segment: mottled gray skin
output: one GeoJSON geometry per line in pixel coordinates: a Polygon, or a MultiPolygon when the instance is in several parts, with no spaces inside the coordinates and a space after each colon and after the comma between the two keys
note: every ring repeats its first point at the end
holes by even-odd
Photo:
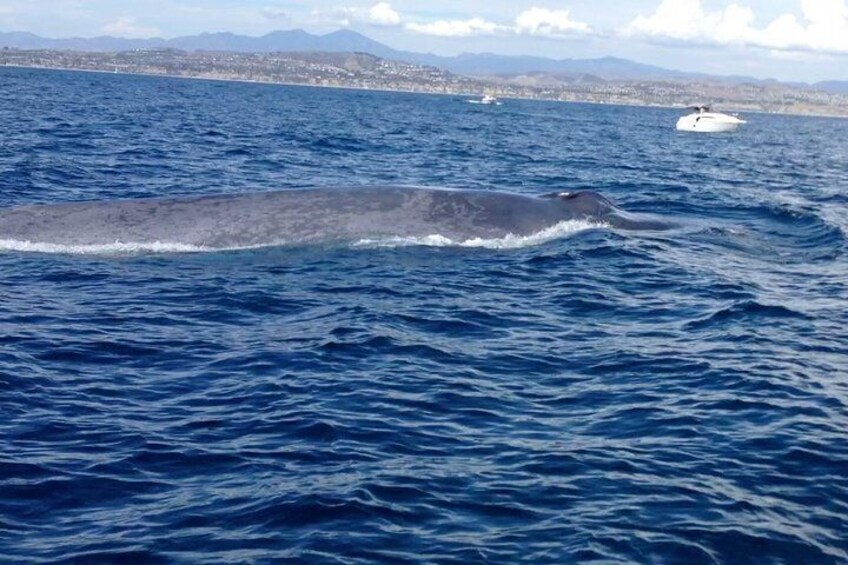
{"type": "Polygon", "coordinates": [[[0,239],[64,245],[104,245],[116,243],[173,243],[214,248],[226,248],[393,237],[422,237],[437,234],[459,242],[474,238],[500,238],[510,234],[521,236],[530,235],[568,219],[594,220],[625,229],[662,229],[660,223],[636,219],[618,209],[604,197],[594,192],[561,193],[538,197],[483,190],[453,190],[405,187],[315,188],[256,193],[36,205],[0,210],[0,239]]]}

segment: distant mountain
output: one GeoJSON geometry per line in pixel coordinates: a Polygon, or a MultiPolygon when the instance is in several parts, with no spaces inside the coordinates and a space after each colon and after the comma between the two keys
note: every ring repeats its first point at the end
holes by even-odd
{"type": "Polygon", "coordinates": [[[848,81],[822,81],[814,84],[813,87],[819,90],[840,94],[848,94],[848,81]]]}
{"type": "Polygon", "coordinates": [[[688,74],[618,58],[608,57],[597,59],[571,59],[559,60],[527,56],[506,56],[489,53],[475,54],[466,53],[455,57],[449,57],[395,50],[352,30],[340,30],[324,35],[314,35],[299,29],[273,32],[260,37],[253,37],[224,32],[181,37],[168,40],[159,38],[143,39],[129,39],[109,37],[54,39],[45,38],[29,33],[0,33],[0,46],[24,49],[61,49],[96,52],[141,49],[172,48],[189,51],[280,52],[301,51],[350,52],[362,52],[385,58],[438,67],[456,73],[470,75],[501,75],[506,76],[530,72],[546,72],[561,75],[579,75],[592,74],[605,79],[656,79],[683,78],[688,74]]]}
{"type": "MultiPolygon", "coordinates": [[[[489,53],[474,54],[466,53],[453,57],[396,50],[351,30],[340,30],[324,35],[316,35],[297,29],[272,32],[260,37],[247,36],[224,32],[174,38],[131,39],[110,37],[51,39],[24,32],[0,33],[0,46],[22,49],[49,49],[102,52],[171,48],[188,51],[277,52],[308,51],[366,53],[383,58],[437,67],[452,72],[465,75],[495,77],[512,80],[519,76],[521,80],[566,82],[587,77],[603,80],[713,80],[730,84],[775,82],[740,76],[722,77],[673,70],[620,58],[610,57],[591,59],[556,59],[528,56],[508,56],[489,53]],[[552,74],[547,80],[538,73],[552,74]]],[[[832,81],[813,85],[817,88],[842,93],[848,92],[848,82],[832,81]]]]}
{"type": "Polygon", "coordinates": [[[209,33],[172,39],[163,43],[167,47],[191,51],[202,50],[217,51],[252,52],[260,53],[265,52],[317,51],[330,52],[362,52],[385,58],[395,58],[398,52],[382,44],[355,32],[347,30],[341,30],[324,35],[314,35],[301,30],[291,30],[287,31],[276,31],[260,37],[254,37],[225,33],[209,33]]]}
{"type": "Polygon", "coordinates": [[[164,47],[167,42],[162,39],[130,39],[105,36],[90,38],[75,38],[55,39],[47,38],[24,32],[12,32],[10,33],[0,33],[0,46],[21,49],[45,49],[68,50],[102,52],[164,47]]]}
{"type": "Polygon", "coordinates": [[[505,77],[499,74],[498,78],[509,84],[534,88],[555,88],[567,85],[585,85],[589,84],[598,85],[602,85],[608,82],[603,79],[594,75],[588,74],[561,74],[538,71],[523,73],[518,73],[505,77]]]}
{"type": "Polygon", "coordinates": [[[0,33],[0,46],[22,49],[60,49],[96,52],[142,49],[172,48],[190,51],[206,50],[212,51],[257,52],[320,51],[331,52],[363,52],[386,58],[395,57],[401,53],[351,30],[341,30],[324,35],[314,35],[301,30],[274,31],[261,37],[246,36],[225,32],[180,37],[168,40],[159,38],[141,39],[130,39],[110,37],[51,39],[23,32],[0,33]]]}
{"type": "Polygon", "coordinates": [[[618,58],[608,57],[593,59],[565,59],[559,60],[528,56],[506,56],[489,53],[473,54],[466,53],[453,58],[426,56],[421,60],[457,73],[477,75],[512,75],[530,72],[542,72],[563,75],[583,75],[590,74],[607,80],[624,79],[660,79],[683,78],[691,74],[618,58]]]}

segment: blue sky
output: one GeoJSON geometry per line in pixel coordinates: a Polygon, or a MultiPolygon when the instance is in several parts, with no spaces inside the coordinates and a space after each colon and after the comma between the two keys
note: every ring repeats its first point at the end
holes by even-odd
{"type": "Polygon", "coordinates": [[[626,2],[609,0],[528,1],[478,0],[460,2],[445,0],[149,0],[120,1],[98,0],[0,0],[0,31],[26,31],[52,37],[111,35],[129,37],[172,37],[221,30],[257,36],[278,29],[300,28],[320,33],[342,28],[353,29],[398,49],[453,55],[463,52],[487,52],[538,55],[556,58],[618,56],[681,70],[810,81],[830,79],[848,80],[848,0],[631,0],[626,2]]]}

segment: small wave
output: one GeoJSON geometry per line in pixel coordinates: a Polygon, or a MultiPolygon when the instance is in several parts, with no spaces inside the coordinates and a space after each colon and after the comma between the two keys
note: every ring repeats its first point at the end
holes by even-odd
{"type": "Polygon", "coordinates": [[[437,234],[422,236],[397,236],[375,239],[368,238],[359,240],[353,243],[353,247],[396,247],[419,246],[442,247],[476,247],[494,249],[513,249],[539,245],[557,239],[569,236],[587,230],[609,227],[604,223],[581,220],[568,220],[527,236],[516,235],[511,233],[501,238],[475,238],[459,241],[437,234]]]}
{"type": "Polygon", "coordinates": [[[790,308],[784,305],[762,303],[755,300],[743,300],[716,311],[705,318],[691,321],[685,325],[687,329],[698,329],[724,323],[735,323],[745,320],[753,321],[762,320],[797,319],[810,319],[807,314],[790,308]]]}
{"type": "MultiPolygon", "coordinates": [[[[182,253],[202,253],[252,250],[290,245],[295,242],[278,241],[242,246],[210,247],[174,242],[116,242],[105,244],[94,244],[82,245],[35,242],[20,240],[0,239],[0,251],[84,255],[128,255],[182,253]]],[[[475,238],[459,241],[437,234],[425,236],[394,236],[383,238],[365,238],[353,242],[352,248],[373,248],[418,246],[441,247],[477,247],[495,249],[511,249],[537,245],[585,230],[607,227],[606,224],[579,220],[571,220],[560,223],[528,236],[509,234],[501,238],[475,238]]]]}
{"type": "Polygon", "coordinates": [[[826,205],[822,205],[818,211],[819,215],[826,225],[839,230],[843,238],[848,238],[848,221],[841,206],[826,205]]]}
{"type": "Polygon", "coordinates": [[[11,251],[41,253],[85,255],[128,255],[150,253],[184,253],[216,251],[215,249],[187,244],[158,242],[136,243],[115,242],[107,244],[75,245],[36,242],[16,240],[0,239],[0,251],[11,251]]]}
{"type": "Polygon", "coordinates": [[[848,222],[846,222],[843,206],[824,202],[813,202],[799,195],[783,191],[776,194],[776,200],[780,206],[796,216],[806,215],[812,218],[817,219],[824,223],[826,226],[839,231],[842,238],[848,237],[848,222]]]}

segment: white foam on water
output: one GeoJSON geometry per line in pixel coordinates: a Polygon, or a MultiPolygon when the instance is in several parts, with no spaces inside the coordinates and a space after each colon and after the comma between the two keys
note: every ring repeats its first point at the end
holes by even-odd
{"type": "Polygon", "coordinates": [[[501,238],[475,238],[459,241],[437,234],[420,237],[410,237],[398,236],[374,239],[362,239],[353,243],[353,247],[395,247],[418,246],[445,247],[461,247],[499,249],[511,249],[527,247],[538,245],[588,230],[609,227],[608,224],[583,220],[567,220],[544,229],[536,233],[525,236],[516,235],[511,233],[501,238]]]}
{"type": "MultiPolygon", "coordinates": [[[[525,236],[510,234],[500,238],[475,238],[459,241],[437,234],[423,236],[397,236],[359,239],[351,244],[355,248],[385,248],[414,246],[479,248],[498,249],[512,249],[533,246],[588,230],[608,227],[607,224],[582,220],[567,220],[533,234],[525,236]]],[[[118,241],[106,244],[61,244],[9,239],[0,239],[0,251],[81,255],[128,255],[182,253],[201,253],[250,250],[287,245],[293,243],[280,241],[257,245],[216,248],[172,242],[124,242],[118,241]]]]}
{"type": "Polygon", "coordinates": [[[4,239],[0,239],[0,251],[13,251],[41,253],[89,255],[126,255],[150,253],[191,253],[217,251],[215,249],[186,244],[157,242],[141,243],[127,243],[118,241],[109,244],[73,245],[37,242],[4,239]]]}
{"type": "Polygon", "coordinates": [[[832,227],[837,228],[841,233],[843,237],[848,237],[848,221],[843,209],[841,207],[829,206],[822,206],[819,211],[819,213],[825,223],[832,227]]]}
{"type": "Polygon", "coordinates": [[[840,231],[843,237],[848,237],[848,223],[843,207],[826,204],[815,204],[800,196],[783,191],[776,193],[776,198],[779,203],[789,206],[794,210],[803,210],[816,215],[827,225],[840,231]]]}

